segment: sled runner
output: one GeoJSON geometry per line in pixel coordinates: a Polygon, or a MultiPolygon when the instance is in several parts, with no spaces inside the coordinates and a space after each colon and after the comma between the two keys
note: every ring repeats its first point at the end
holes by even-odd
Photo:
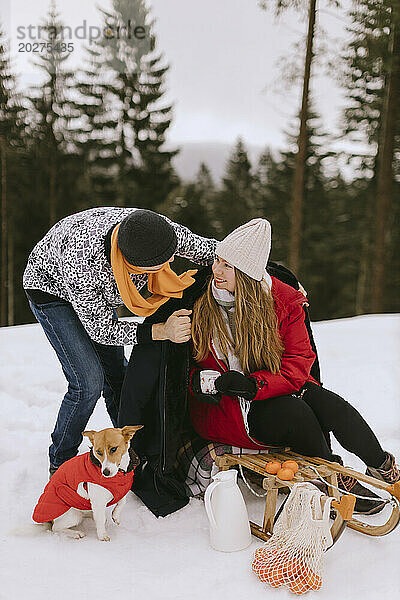
{"type": "Polygon", "coordinates": [[[226,454],[216,458],[216,465],[222,470],[227,470],[236,466],[262,476],[262,486],[265,491],[265,507],[264,518],[262,526],[250,521],[251,530],[254,535],[264,540],[268,540],[272,534],[275,518],[278,492],[280,488],[289,487],[298,482],[322,479],[328,484],[328,494],[336,499],[331,503],[337,514],[331,527],[331,532],[334,543],[347,526],[366,535],[379,536],[385,535],[393,531],[400,521],[400,511],[399,507],[400,495],[400,482],[390,485],[380,480],[323,459],[306,457],[289,451],[279,452],[272,451],[265,454],[246,454],[242,455],[226,454]],[[385,524],[373,525],[353,518],[353,511],[356,498],[350,494],[341,495],[337,488],[338,484],[337,477],[338,472],[353,477],[361,482],[369,484],[381,490],[388,492],[391,496],[387,502],[391,505],[392,510],[385,524]],[[265,469],[267,463],[274,460],[278,461],[295,460],[299,466],[299,470],[291,481],[280,480],[277,476],[268,474],[265,469]]]}

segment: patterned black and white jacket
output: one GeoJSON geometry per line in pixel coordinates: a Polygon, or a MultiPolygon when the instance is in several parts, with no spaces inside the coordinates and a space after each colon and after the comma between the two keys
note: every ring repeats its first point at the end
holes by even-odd
{"type": "MultiPolygon", "coordinates": [[[[110,264],[105,253],[105,238],[111,227],[120,222],[136,208],[102,207],[87,210],[67,217],[55,224],[31,252],[23,277],[23,287],[27,290],[41,290],[70,302],[88,334],[96,342],[108,345],[135,345],[138,341],[138,332],[143,326],[135,322],[116,320],[114,316],[114,308],[123,305],[110,264]]],[[[187,228],[171,221],[167,217],[163,217],[173,226],[178,240],[176,255],[190,260],[200,265],[207,265],[213,262],[215,255],[216,240],[202,237],[193,233],[187,228]]],[[[147,282],[147,274],[137,275],[131,274],[132,280],[139,291],[147,282]]]]}

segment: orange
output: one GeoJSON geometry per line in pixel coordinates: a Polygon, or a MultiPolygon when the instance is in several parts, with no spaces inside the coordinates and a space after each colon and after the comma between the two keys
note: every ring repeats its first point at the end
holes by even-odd
{"type": "Polygon", "coordinates": [[[283,585],[285,581],[282,568],[280,566],[274,565],[267,570],[265,574],[265,578],[264,580],[268,582],[272,587],[279,587],[283,585]]]}
{"type": "Polygon", "coordinates": [[[272,462],[268,462],[265,467],[265,471],[270,474],[277,474],[277,472],[281,469],[281,465],[279,462],[275,461],[270,461],[272,462]]]}
{"type": "Polygon", "coordinates": [[[262,558],[255,558],[252,563],[252,567],[255,571],[256,569],[259,570],[265,568],[266,564],[267,566],[268,561],[262,558]]]}
{"type": "Polygon", "coordinates": [[[289,589],[293,592],[297,594],[301,594],[305,592],[310,589],[306,579],[302,576],[300,576],[295,579],[289,583],[289,589]]]}
{"type": "Polygon", "coordinates": [[[260,562],[262,563],[271,560],[276,554],[276,550],[269,548],[259,547],[261,548],[256,549],[254,554],[254,558],[253,562],[260,562]]]}
{"type": "Polygon", "coordinates": [[[304,575],[305,580],[306,580],[309,587],[313,590],[318,590],[321,588],[322,584],[322,578],[311,570],[312,569],[306,569],[306,571],[304,575]]]}
{"type": "Polygon", "coordinates": [[[299,559],[293,558],[295,559],[290,559],[287,563],[287,577],[289,580],[293,580],[302,575],[302,574],[304,570],[304,566],[299,559]]]}
{"type": "Polygon", "coordinates": [[[271,548],[267,548],[263,546],[261,546],[255,550],[254,557],[255,558],[264,558],[272,556],[276,554],[278,550],[271,548]]]}
{"type": "Polygon", "coordinates": [[[297,462],[293,460],[288,460],[282,463],[282,468],[288,468],[292,470],[295,474],[299,469],[299,466],[297,462]]]}
{"type": "Polygon", "coordinates": [[[294,473],[291,469],[287,468],[281,468],[277,473],[277,477],[282,480],[286,481],[291,480],[293,479],[295,474],[294,473]]]}
{"type": "Polygon", "coordinates": [[[268,566],[263,566],[260,570],[256,571],[255,572],[260,580],[260,581],[265,582],[269,582],[269,578],[271,567],[270,565],[266,565],[268,566]]]}
{"type": "Polygon", "coordinates": [[[259,554],[254,558],[251,566],[254,573],[258,576],[261,581],[267,581],[267,573],[271,568],[271,556],[268,556],[268,552],[263,548],[260,548],[255,552],[259,554]]]}

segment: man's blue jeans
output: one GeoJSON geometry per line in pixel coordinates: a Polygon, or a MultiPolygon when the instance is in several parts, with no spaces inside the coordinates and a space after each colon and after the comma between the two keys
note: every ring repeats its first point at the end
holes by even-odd
{"type": "Polygon", "coordinates": [[[124,377],[126,364],[123,347],[103,345],[95,342],[90,338],[70,303],[62,300],[43,304],[35,304],[29,300],[30,307],[37,320],[41,325],[49,341],[57,355],[68,383],[68,389],[61,404],[52,436],[52,443],[49,449],[50,466],[57,468],[64,462],[77,454],[83,432],[99,398],[103,395],[108,413],[115,428],[117,423],[120,395],[124,377]]]}

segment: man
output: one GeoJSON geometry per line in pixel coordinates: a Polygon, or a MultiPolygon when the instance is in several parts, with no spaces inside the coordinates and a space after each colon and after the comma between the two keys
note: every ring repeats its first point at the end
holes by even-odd
{"type": "Polygon", "coordinates": [[[87,210],[67,217],[56,223],[31,252],[23,277],[23,284],[32,312],[41,325],[60,362],[68,383],[68,388],[60,407],[49,450],[50,475],[65,461],[77,454],[84,430],[99,397],[103,394],[113,426],[117,426],[119,398],[124,376],[124,345],[133,345],[154,340],[168,340],[182,344],[190,339],[190,310],[175,311],[164,323],[143,323],[119,321],[115,311],[116,307],[125,304],[133,314],[145,317],[150,315],[171,298],[181,298],[184,290],[193,283],[193,270],[178,276],[169,268],[174,255],[186,258],[200,265],[211,264],[214,259],[216,241],[193,234],[189,229],[149,210],[131,208],[103,207],[87,210]]]}

